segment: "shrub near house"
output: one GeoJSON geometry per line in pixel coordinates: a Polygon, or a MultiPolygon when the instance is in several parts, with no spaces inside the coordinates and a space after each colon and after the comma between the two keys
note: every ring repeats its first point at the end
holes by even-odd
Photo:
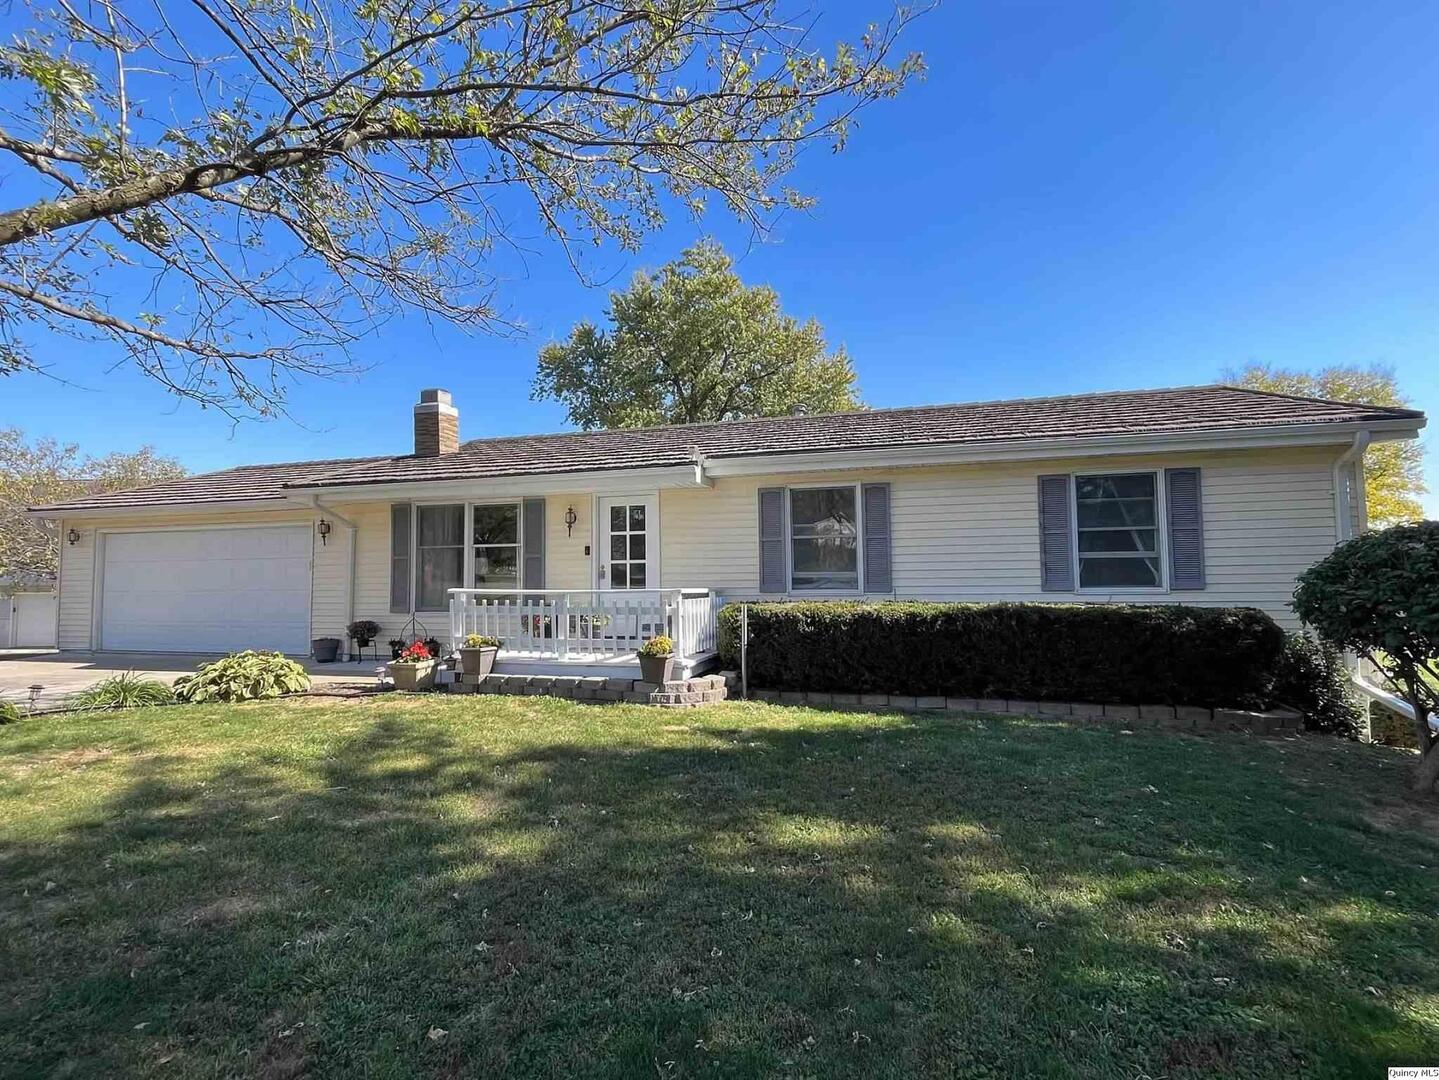
{"type": "MultiPolygon", "coordinates": [[[[1285,646],[1285,634],[1267,614],[1250,608],[1204,608],[1170,605],[955,604],[923,603],[798,602],[748,604],[750,685],[771,689],[874,693],[908,693],[1106,703],[1140,703],[1246,708],[1268,706],[1285,646]]],[[[721,651],[729,664],[737,664],[740,605],[730,604],[720,614],[721,651]]]]}

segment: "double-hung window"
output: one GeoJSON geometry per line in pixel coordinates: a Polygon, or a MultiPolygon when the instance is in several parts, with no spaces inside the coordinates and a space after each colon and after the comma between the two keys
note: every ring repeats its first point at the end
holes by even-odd
{"type": "Polygon", "coordinates": [[[449,505],[420,505],[416,507],[415,543],[416,547],[416,584],[415,595],[416,611],[442,611],[448,608],[448,589],[463,587],[465,551],[465,506],[461,504],[449,505]]]}
{"type": "Polygon", "coordinates": [[[1078,475],[1074,480],[1079,588],[1088,589],[1161,588],[1164,581],[1161,562],[1158,474],[1147,472],[1123,474],[1078,475]]]}
{"type": "Polygon", "coordinates": [[[484,589],[504,588],[519,589],[519,573],[520,507],[515,503],[476,505],[472,508],[473,520],[473,587],[484,589]]]}
{"type": "Polygon", "coordinates": [[[859,591],[859,538],[857,488],[853,486],[825,488],[794,488],[789,490],[789,500],[791,588],[797,592],[859,591]]]}

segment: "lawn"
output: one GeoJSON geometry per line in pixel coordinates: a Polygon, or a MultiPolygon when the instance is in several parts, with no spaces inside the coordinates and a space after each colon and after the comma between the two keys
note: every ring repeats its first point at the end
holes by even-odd
{"type": "Polygon", "coordinates": [[[540,698],[389,698],[164,709],[0,727],[0,1073],[11,1076],[527,1077],[1382,1076],[1384,1064],[1439,1064],[1439,816],[1395,798],[1409,754],[1336,742],[1128,733],[1001,717],[873,715],[733,704],[684,713],[540,698]]]}

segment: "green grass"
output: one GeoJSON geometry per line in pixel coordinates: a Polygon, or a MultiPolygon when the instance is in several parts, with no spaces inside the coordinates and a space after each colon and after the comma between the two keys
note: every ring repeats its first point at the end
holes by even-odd
{"type": "Polygon", "coordinates": [[[24,722],[0,729],[0,1074],[11,1076],[603,1077],[1374,1076],[1387,1064],[1439,1064],[1439,817],[1395,798],[1412,755],[1348,743],[1133,734],[1003,718],[875,716],[736,704],[685,713],[535,698],[390,698],[161,709],[24,722]]]}

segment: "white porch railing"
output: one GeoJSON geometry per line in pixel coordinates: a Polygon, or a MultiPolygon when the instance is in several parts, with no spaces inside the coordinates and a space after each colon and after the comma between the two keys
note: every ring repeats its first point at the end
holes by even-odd
{"type": "Polygon", "coordinates": [[[674,639],[676,656],[695,659],[716,649],[716,597],[708,589],[625,590],[541,590],[449,589],[452,646],[456,646],[470,633],[500,638],[505,652],[565,660],[609,659],[634,653],[647,639],[664,633],[674,639]]]}

